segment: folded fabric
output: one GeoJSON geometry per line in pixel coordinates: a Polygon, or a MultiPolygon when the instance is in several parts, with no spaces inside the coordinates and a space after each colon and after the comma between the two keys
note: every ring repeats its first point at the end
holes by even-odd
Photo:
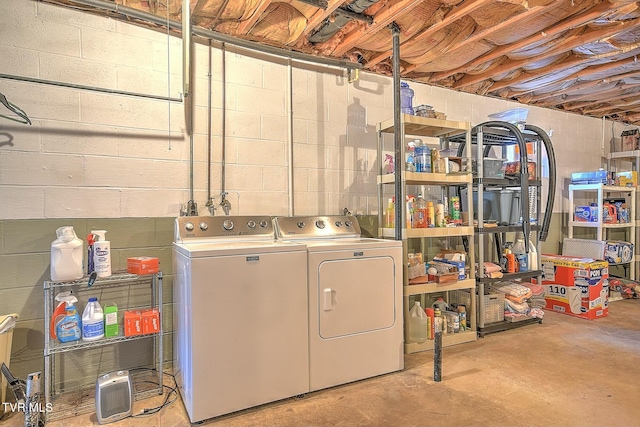
{"type": "Polygon", "coordinates": [[[531,293],[530,292],[526,294],[521,296],[514,296],[510,294],[505,294],[505,298],[516,303],[521,303],[525,302],[531,297],[531,293]]]}
{"type": "Polygon", "coordinates": [[[532,293],[532,295],[544,295],[544,286],[540,284],[536,284],[528,282],[522,282],[521,284],[526,287],[530,289],[532,293]]]}
{"type": "Polygon", "coordinates": [[[529,316],[542,319],[544,316],[544,312],[542,309],[538,308],[532,308],[528,314],[529,314],[529,316]]]}
{"type": "Polygon", "coordinates": [[[520,297],[531,294],[531,290],[528,288],[519,284],[509,282],[508,284],[502,285],[496,289],[500,292],[511,295],[515,297],[520,297]]]}
{"type": "Polygon", "coordinates": [[[530,308],[526,302],[522,303],[517,303],[508,299],[505,299],[505,313],[509,312],[514,313],[527,314],[530,308]]]}

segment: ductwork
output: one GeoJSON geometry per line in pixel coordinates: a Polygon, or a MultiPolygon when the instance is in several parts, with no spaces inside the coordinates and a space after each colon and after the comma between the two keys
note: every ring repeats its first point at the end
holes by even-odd
{"type": "MultiPolygon", "coordinates": [[[[334,19],[325,19],[318,30],[313,35],[309,36],[308,40],[313,43],[321,43],[328,40],[348,23],[354,19],[353,17],[346,14],[341,14],[337,10],[334,19]]],[[[344,8],[348,11],[359,14],[380,0],[356,0],[344,8]]]]}

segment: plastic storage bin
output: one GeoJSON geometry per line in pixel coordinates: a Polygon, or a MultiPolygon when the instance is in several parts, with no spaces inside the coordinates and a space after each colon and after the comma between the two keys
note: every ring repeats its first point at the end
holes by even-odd
{"type": "MultiPolygon", "coordinates": [[[[487,158],[483,158],[483,178],[505,178],[506,161],[505,159],[487,158]]],[[[477,162],[473,159],[472,166],[474,175],[477,175],[477,162]]]]}
{"type": "MultiPolygon", "coordinates": [[[[12,314],[8,315],[0,315],[0,365],[3,363],[9,367],[10,361],[12,342],[13,329],[18,318],[18,314],[12,314]]],[[[0,385],[1,389],[0,394],[1,398],[1,402],[7,402],[6,397],[6,393],[8,384],[4,375],[0,374],[0,385]]],[[[0,417],[4,415],[4,405],[0,405],[0,417]]]]}

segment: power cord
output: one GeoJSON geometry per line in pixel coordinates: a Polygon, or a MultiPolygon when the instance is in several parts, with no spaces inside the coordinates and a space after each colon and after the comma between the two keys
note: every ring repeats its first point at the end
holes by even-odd
{"type": "MultiPolygon", "coordinates": [[[[178,396],[177,391],[177,385],[176,380],[174,374],[169,373],[163,371],[163,375],[167,375],[172,378],[174,383],[173,387],[167,385],[163,383],[163,389],[165,388],[169,389],[163,403],[159,406],[151,408],[145,408],[142,413],[138,414],[133,414],[128,417],[134,418],[143,417],[155,414],[176,401],[178,396]],[[172,394],[174,395],[173,399],[169,400],[172,394]]],[[[137,371],[141,370],[153,372],[157,372],[157,370],[152,368],[134,368],[129,371],[137,371]]],[[[161,385],[157,382],[156,382],[146,380],[137,382],[137,384],[144,383],[150,383],[159,386],[161,385]]]]}

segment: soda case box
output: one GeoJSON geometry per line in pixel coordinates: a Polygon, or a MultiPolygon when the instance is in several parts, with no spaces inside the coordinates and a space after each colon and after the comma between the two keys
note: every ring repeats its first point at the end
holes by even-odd
{"type": "Polygon", "coordinates": [[[605,243],[604,256],[606,261],[610,263],[617,263],[615,264],[632,262],[634,253],[634,244],[629,242],[621,241],[608,241],[605,243]]]}
{"type": "Polygon", "coordinates": [[[608,294],[609,290],[608,275],[608,261],[559,255],[541,254],[542,282],[545,290],[546,309],[561,313],[592,320],[608,316],[608,294]]]}

